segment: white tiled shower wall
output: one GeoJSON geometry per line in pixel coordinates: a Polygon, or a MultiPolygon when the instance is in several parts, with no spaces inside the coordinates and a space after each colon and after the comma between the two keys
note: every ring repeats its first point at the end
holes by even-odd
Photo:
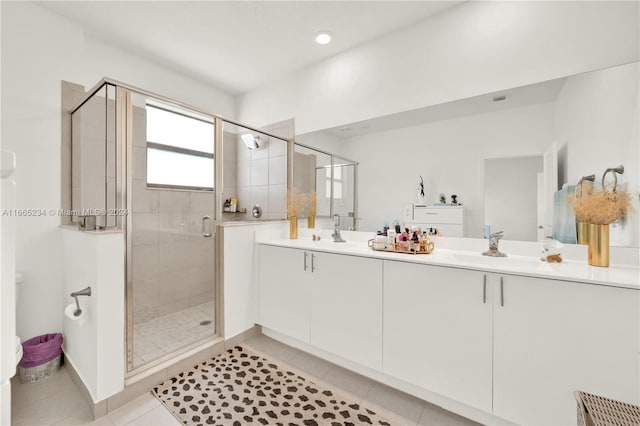
{"type": "MultiPolygon", "coordinates": [[[[224,215],[224,220],[255,220],[251,215],[251,210],[254,205],[259,205],[264,210],[260,220],[277,219],[285,219],[287,215],[287,142],[279,139],[260,134],[260,148],[255,150],[249,150],[236,133],[224,132],[223,148],[224,152],[224,200],[233,197],[238,197],[238,207],[248,209],[246,214],[224,215]]],[[[293,121],[275,124],[264,129],[269,132],[287,138],[293,137],[293,121]]]]}
{"type": "Polygon", "coordinates": [[[263,145],[260,149],[251,151],[242,145],[238,145],[238,151],[237,155],[238,169],[237,191],[239,200],[248,200],[248,211],[256,204],[261,206],[263,210],[262,219],[282,219],[286,217],[286,203],[287,181],[286,177],[287,147],[285,142],[279,140],[260,136],[263,145]]]}
{"type": "MultiPolygon", "coordinates": [[[[133,162],[133,203],[132,210],[133,224],[132,243],[134,323],[139,323],[214,300],[214,239],[202,237],[202,216],[214,217],[215,196],[213,192],[146,189],[146,117],[143,109],[135,108],[133,130],[134,147],[133,162]]],[[[213,220],[208,224],[213,228],[213,220]]]]}
{"type": "MultiPolygon", "coordinates": [[[[83,211],[116,208],[115,129],[115,104],[112,98],[107,102],[105,97],[106,91],[106,86],[90,99],[72,115],[72,139],[77,142],[73,144],[72,159],[72,209],[83,211]]],[[[114,226],[115,222],[115,216],[97,217],[97,223],[101,225],[114,226]]],[[[113,95],[113,88],[109,88],[109,94],[113,95]]]]}

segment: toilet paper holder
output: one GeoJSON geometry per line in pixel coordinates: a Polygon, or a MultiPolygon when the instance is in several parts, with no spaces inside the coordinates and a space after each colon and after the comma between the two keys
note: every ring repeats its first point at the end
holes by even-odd
{"type": "Polygon", "coordinates": [[[73,292],[69,295],[75,299],[76,307],[76,309],[73,314],[73,315],[77,317],[78,316],[82,313],[82,311],[79,304],[78,297],[79,296],[91,296],[91,287],[89,286],[81,290],[74,292],[73,292]]]}

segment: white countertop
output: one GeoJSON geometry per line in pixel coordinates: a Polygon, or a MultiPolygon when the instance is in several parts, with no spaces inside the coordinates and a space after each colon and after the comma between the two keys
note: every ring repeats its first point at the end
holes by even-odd
{"type": "Polygon", "coordinates": [[[283,247],[381,259],[467,269],[497,273],[502,273],[543,278],[627,288],[640,290],[640,269],[634,266],[618,265],[612,265],[608,267],[600,267],[588,266],[587,261],[565,260],[561,263],[546,263],[535,257],[511,255],[506,258],[495,258],[483,256],[479,252],[445,249],[436,248],[431,254],[410,254],[376,251],[368,247],[366,242],[357,242],[335,243],[329,239],[319,241],[303,238],[294,240],[281,238],[257,241],[261,244],[283,247]]]}

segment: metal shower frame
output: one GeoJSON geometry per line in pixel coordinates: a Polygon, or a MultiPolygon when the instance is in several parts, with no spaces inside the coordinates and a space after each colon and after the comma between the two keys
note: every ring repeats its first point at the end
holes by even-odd
{"type": "MultiPolygon", "coordinates": [[[[116,209],[125,210],[133,205],[133,166],[132,162],[133,146],[133,129],[132,120],[133,114],[132,93],[151,98],[165,104],[188,110],[211,119],[214,124],[214,183],[215,203],[214,207],[215,269],[214,283],[215,305],[215,331],[212,341],[223,338],[224,326],[223,322],[222,283],[222,242],[217,233],[222,218],[223,198],[222,190],[224,186],[223,175],[223,125],[226,123],[237,126],[283,141],[287,143],[287,188],[292,189],[292,165],[294,140],[285,138],[243,123],[125,83],[105,77],[91,88],[69,112],[73,114],[106,85],[114,86],[116,90],[115,104],[116,150],[116,209]]],[[[127,219],[130,212],[125,216],[117,216],[116,223],[111,229],[120,229],[124,232],[126,248],[125,253],[125,332],[126,347],[125,358],[126,371],[125,380],[162,364],[173,357],[173,353],[134,369],[133,364],[133,292],[131,255],[132,251],[132,221],[127,219]]],[[[203,343],[199,342],[178,350],[183,351],[203,343]]]]}

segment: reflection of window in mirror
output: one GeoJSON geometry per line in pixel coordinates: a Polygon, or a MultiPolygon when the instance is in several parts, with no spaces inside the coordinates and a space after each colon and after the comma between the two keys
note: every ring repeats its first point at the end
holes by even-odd
{"type": "MultiPolygon", "coordinates": [[[[342,171],[341,167],[334,167],[333,195],[334,199],[342,199],[342,171]]],[[[331,168],[326,168],[326,197],[329,198],[331,197],[331,168]]]]}

